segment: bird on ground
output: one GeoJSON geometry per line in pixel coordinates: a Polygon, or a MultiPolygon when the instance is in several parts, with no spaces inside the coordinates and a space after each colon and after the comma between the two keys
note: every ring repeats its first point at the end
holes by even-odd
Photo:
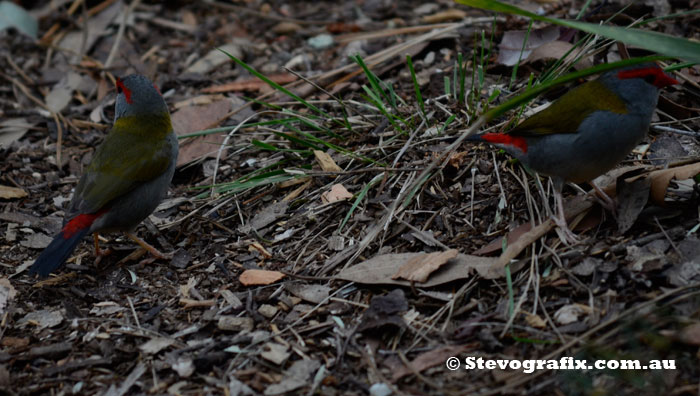
{"type": "Polygon", "coordinates": [[[598,191],[592,180],[619,164],[646,135],[657,104],[660,89],[679,82],[666,74],[656,63],[645,63],[606,72],[594,80],[584,83],[569,91],[545,109],[533,115],[506,133],[489,133],[472,136],[469,140],[486,142],[503,149],[535,172],[552,178],[558,214],[554,218],[556,225],[564,232],[565,242],[576,242],[576,237],[568,228],[564,214],[561,192],[565,182],[583,183],[588,181],[598,191]]]}
{"type": "Polygon", "coordinates": [[[117,94],[113,127],[98,148],[79,181],[65,215],[62,229],[53,239],[30,268],[30,273],[37,273],[43,278],[60,267],[68,258],[85,236],[92,233],[94,237],[95,253],[99,258],[102,254],[98,242],[98,233],[121,231],[156,257],[163,259],[168,257],[132,233],[133,229],[153,212],[166,195],[175,170],[178,153],[178,142],[172,126],[169,111],[166,103],[156,86],[145,76],[134,74],[116,80],[117,94]]]}

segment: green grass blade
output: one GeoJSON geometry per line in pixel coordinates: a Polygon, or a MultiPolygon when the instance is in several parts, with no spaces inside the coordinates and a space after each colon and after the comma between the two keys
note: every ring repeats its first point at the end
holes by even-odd
{"type": "Polygon", "coordinates": [[[386,173],[382,172],[374,177],[362,190],[358,195],[352,205],[350,209],[341,223],[338,229],[338,233],[340,233],[354,211],[367,194],[371,188],[383,179],[385,174],[386,173]]]}
{"type": "MultiPolygon", "coordinates": [[[[376,94],[377,98],[383,97],[386,102],[395,107],[395,103],[388,93],[387,93],[378,77],[373,73],[365,63],[363,59],[358,55],[352,58],[363,70],[369,82],[372,89],[376,94]]],[[[382,101],[379,98],[378,101],[382,101]]]]}
{"type": "Polygon", "coordinates": [[[467,65],[464,61],[462,53],[458,51],[457,58],[457,66],[459,69],[459,79],[458,86],[459,90],[458,101],[458,105],[462,105],[465,101],[465,97],[466,95],[465,91],[466,73],[466,69],[467,65]]]}
{"type": "Polygon", "coordinates": [[[519,15],[536,20],[569,27],[617,40],[629,45],[636,46],[664,55],[694,62],[700,62],[700,42],[695,42],[687,39],[675,37],[665,34],[637,29],[603,25],[540,16],[508,4],[493,0],[454,0],[458,3],[472,7],[503,13],[519,15]]]}
{"type": "Polygon", "coordinates": [[[321,115],[328,118],[333,118],[322,110],[275,82],[271,80],[241,60],[226,51],[219,48],[219,50],[226,55],[236,63],[261,80],[276,90],[282,92],[288,96],[302,104],[306,107],[321,115]]]}
{"type": "Polygon", "coordinates": [[[407,54],[406,59],[407,63],[412,79],[416,96],[417,101],[422,114],[424,119],[426,114],[425,111],[425,105],[417,79],[412,60],[411,56],[407,54]]]}

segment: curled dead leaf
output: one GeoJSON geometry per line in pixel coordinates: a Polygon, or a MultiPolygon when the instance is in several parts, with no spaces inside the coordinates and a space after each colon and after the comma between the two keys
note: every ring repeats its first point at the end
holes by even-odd
{"type": "Polygon", "coordinates": [[[15,289],[7,278],[0,278],[0,317],[4,314],[6,308],[9,304],[15,297],[17,293],[16,289],[15,289]]]}
{"type": "MultiPolygon", "coordinates": [[[[484,246],[473,253],[475,255],[486,255],[500,251],[503,249],[503,235],[491,241],[488,245],[484,246]]],[[[533,224],[529,223],[525,223],[508,232],[506,236],[506,246],[508,246],[514,242],[522,235],[527,232],[531,230],[533,224]]]]}
{"type": "Polygon", "coordinates": [[[353,196],[342,184],[336,184],[332,186],[330,191],[324,192],[321,196],[323,203],[330,203],[338,201],[351,199],[353,196]]]}
{"type": "Polygon", "coordinates": [[[504,32],[503,37],[499,45],[499,53],[497,62],[507,66],[513,66],[521,60],[528,58],[532,51],[546,43],[556,40],[560,37],[560,31],[558,26],[549,26],[541,29],[523,30],[513,30],[504,32]],[[527,43],[523,44],[527,37],[527,43]]]}
{"type": "Polygon", "coordinates": [[[403,265],[399,269],[392,277],[392,279],[398,279],[402,278],[410,281],[414,281],[422,283],[426,281],[430,275],[433,272],[445,264],[449,260],[456,257],[459,252],[455,249],[451,249],[443,252],[435,252],[427,254],[423,254],[410,259],[403,265]]]}
{"type": "Polygon", "coordinates": [[[526,313],[525,320],[527,324],[535,328],[545,328],[546,326],[546,322],[539,316],[535,314],[526,313]]]}
{"type": "MultiPolygon", "coordinates": [[[[540,60],[562,59],[566,54],[566,62],[573,62],[578,55],[577,51],[572,51],[574,45],[565,41],[556,40],[554,41],[548,42],[534,49],[527,58],[522,63],[522,64],[534,62],[540,60]]],[[[592,61],[588,58],[583,58],[573,66],[578,70],[584,69],[592,66],[592,61]]]]}
{"type": "Polygon", "coordinates": [[[322,170],[328,172],[342,172],[342,170],[335,162],[330,155],[325,152],[318,150],[314,150],[313,152],[317,162],[318,162],[322,170]]]}
{"type": "Polygon", "coordinates": [[[651,179],[651,197],[653,202],[659,205],[663,205],[667,189],[670,181],[674,179],[679,180],[687,179],[695,176],[700,173],[700,162],[699,162],[678,167],[654,171],[649,176],[651,179]]]}
{"type": "MultiPolygon", "coordinates": [[[[411,282],[401,279],[391,279],[405,263],[414,258],[425,255],[425,253],[397,253],[380,255],[342,270],[335,278],[366,284],[390,284],[410,286],[411,282]]],[[[437,271],[433,272],[427,280],[419,286],[424,287],[432,287],[457,280],[470,278],[476,273],[486,279],[496,279],[505,276],[504,268],[498,266],[498,258],[458,254],[455,258],[451,259],[437,271]]],[[[520,268],[510,267],[513,273],[520,268]]]]}
{"type": "Polygon", "coordinates": [[[448,161],[448,164],[452,167],[459,169],[461,168],[468,158],[469,151],[462,151],[461,152],[453,153],[450,157],[448,161]]]}
{"type": "Polygon", "coordinates": [[[13,187],[2,185],[0,185],[0,199],[14,199],[26,197],[28,195],[26,191],[20,188],[13,187]]]}

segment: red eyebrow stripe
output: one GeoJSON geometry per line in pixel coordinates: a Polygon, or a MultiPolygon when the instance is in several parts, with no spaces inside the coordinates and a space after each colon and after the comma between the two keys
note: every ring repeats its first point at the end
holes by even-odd
{"type": "Polygon", "coordinates": [[[650,75],[657,76],[661,70],[657,68],[647,68],[643,69],[625,70],[618,72],[618,77],[621,79],[642,78],[650,75]]]}
{"type": "Polygon", "coordinates": [[[122,80],[121,79],[117,79],[116,83],[118,88],[121,88],[122,91],[128,104],[132,104],[131,95],[132,94],[130,90],[124,85],[122,80]]]}
{"type": "Polygon", "coordinates": [[[638,69],[632,70],[624,70],[618,72],[618,78],[623,79],[639,78],[643,78],[649,76],[655,76],[653,85],[659,88],[662,88],[669,85],[674,85],[679,83],[678,81],[670,77],[664,73],[662,69],[658,67],[651,67],[649,68],[638,69]]]}

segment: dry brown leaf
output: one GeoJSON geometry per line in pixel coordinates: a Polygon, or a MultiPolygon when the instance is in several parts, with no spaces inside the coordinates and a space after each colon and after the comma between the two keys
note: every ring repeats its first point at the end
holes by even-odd
{"type": "MultiPolygon", "coordinates": [[[[172,122],[174,130],[178,136],[187,134],[214,127],[227,115],[231,107],[231,103],[228,99],[201,106],[193,106],[185,107],[175,112],[172,116],[172,122]]],[[[215,157],[220,145],[222,144],[225,138],[225,134],[214,134],[197,137],[180,143],[179,155],[177,165],[180,166],[199,159],[206,156],[215,157]]]]}
{"type": "Polygon", "coordinates": [[[622,176],[626,175],[633,172],[636,176],[646,170],[655,168],[647,165],[646,165],[635,165],[623,167],[615,168],[593,180],[593,182],[609,196],[612,198],[616,197],[617,192],[616,187],[617,180],[622,176]]]}
{"type": "Polygon", "coordinates": [[[203,57],[199,57],[197,61],[188,67],[185,71],[185,73],[192,73],[205,75],[216,68],[224,64],[232,61],[226,53],[230,54],[240,59],[243,57],[242,43],[237,40],[236,41],[222,45],[220,45],[213,49],[203,57]]]}
{"type": "Polygon", "coordinates": [[[188,10],[184,10],[182,14],[182,22],[185,24],[195,27],[198,25],[197,18],[193,12],[188,10]]]}
{"type": "Polygon", "coordinates": [[[7,119],[1,122],[0,123],[0,149],[7,147],[24,136],[27,131],[34,126],[34,123],[30,123],[24,118],[16,118],[12,119],[7,119]]]}
{"type": "MultiPolygon", "coordinates": [[[[554,228],[554,223],[552,219],[549,219],[524,234],[513,243],[508,246],[498,259],[496,266],[502,270],[511,260],[515,258],[526,248],[554,228]]],[[[565,215],[567,219],[574,217],[588,210],[593,206],[593,202],[582,196],[567,201],[565,206],[566,210],[565,215]]]]}
{"type": "Polygon", "coordinates": [[[26,337],[14,337],[4,336],[0,342],[0,346],[12,348],[20,348],[29,345],[30,339],[26,337]]]}
{"type": "MultiPolygon", "coordinates": [[[[522,64],[533,62],[540,60],[562,59],[567,53],[566,62],[573,62],[576,58],[578,54],[577,51],[570,51],[574,47],[571,43],[564,41],[556,40],[544,44],[541,46],[534,49],[525,60],[522,64]]],[[[583,58],[573,66],[578,70],[592,67],[592,61],[588,58],[583,58]]]]}
{"type": "Polygon", "coordinates": [[[279,201],[269,205],[259,212],[246,224],[239,227],[240,232],[247,234],[254,230],[257,231],[271,224],[284,217],[289,206],[289,201],[279,201]]]}
{"type": "Polygon", "coordinates": [[[631,228],[646,205],[648,201],[650,193],[651,179],[647,177],[639,178],[633,181],[628,181],[624,179],[620,180],[617,184],[617,214],[616,218],[618,226],[618,231],[622,234],[631,228]]]}
{"type": "Polygon", "coordinates": [[[415,372],[419,372],[438,365],[444,365],[446,360],[450,357],[457,356],[473,348],[473,345],[451,345],[441,347],[419,354],[414,360],[410,362],[410,367],[403,366],[394,371],[392,378],[392,382],[395,382],[407,375],[411,374],[415,372]]]}
{"type": "Polygon", "coordinates": [[[351,199],[353,196],[342,184],[336,184],[332,186],[330,191],[324,192],[321,196],[323,203],[330,203],[338,201],[351,199]]]}
{"type": "Polygon", "coordinates": [[[322,170],[328,172],[342,172],[342,170],[335,162],[330,155],[322,151],[318,150],[314,150],[314,155],[322,170]]]}
{"type": "Polygon", "coordinates": [[[700,162],[699,162],[683,166],[672,168],[654,171],[649,176],[652,182],[651,189],[651,199],[658,205],[664,205],[664,201],[667,189],[671,179],[682,180],[690,178],[700,173],[700,162]]]}
{"type": "Polygon", "coordinates": [[[26,191],[20,188],[13,187],[2,185],[0,185],[0,199],[13,199],[26,197],[28,195],[26,191]]]}
{"type": "Polygon", "coordinates": [[[190,277],[187,282],[186,284],[182,285],[179,286],[179,290],[181,294],[184,298],[189,298],[190,296],[190,291],[196,286],[197,282],[196,278],[194,277],[190,277]]]}
{"type": "Polygon", "coordinates": [[[176,109],[180,109],[186,107],[195,106],[208,105],[219,101],[226,100],[225,96],[221,94],[214,95],[201,95],[186,99],[175,103],[173,106],[176,109]]]}
{"type": "Polygon", "coordinates": [[[15,289],[7,278],[0,278],[0,318],[4,315],[6,308],[9,304],[15,297],[17,293],[16,289],[15,289]]]}
{"type": "Polygon", "coordinates": [[[696,323],[685,327],[678,333],[678,338],[682,343],[698,346],[700,346],[700,323],[696,323]]]}
{"type": "Polygon", "coordinates": [[[174,344],[176,341],[175,339],[164,337],[154,337],[145,343],[141,344],[138,348],[143,352],[148,355],[152,355],[156,354],[162,350],[174,344]]]}
{"type": "Polygon", "coordinates": [[[591,313],[591,308],[586,305],[576,303],[574,304],[569,304],[561,307],[554,313],[553,317],[556,322],[562,325],[566,325],[577,322],[579,321],[579,317],[591,313]]]}
{"type": "MultiPolygon", "coordinates": [[[[391,278],[407,261],[426,253],[398,253],[379,255],[341,271],[335,278],[366,284],[389,284],[410,286],[412,282],[391,278]]],[[[496,279],[505,276],[505,270],[501,267],[497,267],[498,258],[459,254],[453,259],[448,261],[441,269],[430,276],[426,282],[422,283],[420,287],[432,287],[457,280],[472,278],[475,272],[486,279],[496,279]]],[[[511,273],[518,271],[523,265],[511,266],[511,273]]]]}
{"type": "Polygon", "coordinates": [[[530,31],[522,30],[513,30],[504,32],[503,38],[499,44],[499,53],[497,62],[507,66],[512,66],[522,59],[527,59],[530,54],[537,48],[549,42],[556,40],[560,37],[560,31],[558,26],[549,26],[541,29],[534,29],[530,31]],[[523,42],[527,36],[527,43],[523,47],[523,42]]]}
{"type": "Polygon", "coordinates": [[[204,308],[211,307],[216,305],[216,300],[210,299],[212,300],[197,300],[186,298],[180,298],[179,302],[183,307],[185,309],[195,308],[199,308],[204,307],[204,308]]]}
{"type": "Polygon", "coordinates": [[[448,164],[453,167],[459,170],[466,161],[468,157],[469,152],[467,151],[461,151],[463,152],[458,152],[451,155],[448,161],[448,164]]]}
{"type": "Polygon", "coordinates": [[[294,33],[302,29],[302,26],[298,24],[293,22],[283,21],[272,27],[271,31],[276,34],[282,35],[286,35],[294,33]]]}
{"type": "Polygon", "coordinates": [[[443,252],[436,252],[425,254],[412,258],[399,268],[399,269],[392,277],[392,279],[398,279],[402,278],[411,281],[415,281],[421,283],[425,282],[433,272],[445,264],[449,260],[456,257],[459,252],[455,249],[451,249],[443,252]]]}
{"type": "Polygon", "coordinates": [[[240,275],[239,280],[244,286],[249,286],[268,285],[273,283],[285,277],[285,274],[277,271],[259,270],[246,270],[240,275]]]}
{"type": "Polygon", "coordinates": [[[53,112],[61,112],[71,101],[73,97],[73,93],[82,80],[82,76],[80,74],[73,72],[64,73],[60,81],[56,83],[52,89],[45,98],[46,106],[53,112]]]}
{"type": "Polygon", "coordinates": [[[546,323],[542,318],[535,314],[526,313],[525,316],[525,320],[528,325],[535,328],[544,328],[546,327],[546,323]]]}
{"type": "MultiPolygon", "coordinates": [[[[503,246],[503,236],[497,238],[485,246],[472,253],[472,254],[477,255],[485,255],[499,251],[501,251],[503,246]]],[[[507,239],[506,246],[508,246],[518,239],[522,235],[527,232],[531,230],[532,226],[531,223],[524,223],[509,232],[506,236],[507,239]]]]}

